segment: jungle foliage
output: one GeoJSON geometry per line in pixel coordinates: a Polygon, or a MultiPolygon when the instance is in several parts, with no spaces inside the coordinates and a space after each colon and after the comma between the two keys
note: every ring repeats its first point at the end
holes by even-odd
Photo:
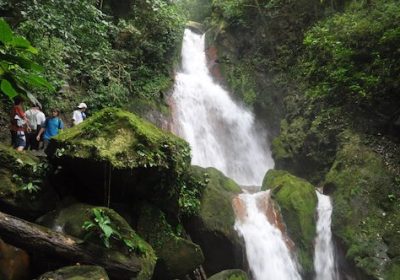
{"type": "Polygon", "coordinates": [[[8,12],[16,32],[27,37],[38,50],[36,62],[42,65],[45,70],[44,75],[57,90],[49,89],[34,92],[44,104],[51,106],[57,104],[70,109],[72,99],[83,99],[94,109],[112,106],[124,106],[131,97],[153,100],[159,100],[162,95],[171,85],[171,71],[183,30],[184,16],[180,9],[174,4],[159,0],[145,1],[122,1],[127,5],[126,14],[123,18],[111,8],[118,1],[103,1],[101,8],[99,1],[89,0],[74,1],[70,0],[62,1],[47,0],[38,2],[34,0],[17,0],[12,3],[0,1],[0,8],[8,12]]]}

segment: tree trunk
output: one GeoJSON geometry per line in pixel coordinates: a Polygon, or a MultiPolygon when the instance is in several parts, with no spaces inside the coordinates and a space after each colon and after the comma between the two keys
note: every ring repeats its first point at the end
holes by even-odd
{"type": "Polygon", "coordinates": [[[141,269],[140,261],[134,256],[130,257],[127,261],[122,262],[118,260],[112,259],[110,252],[105,248],[89,243],[85,243],[81,240],[40,226],[0,212],[0,238],[10,244],[32,253],[39,253],[47,256],[62,259],[68,262],[76,262],[88,264],[95,264],[103,267],[112,278],[127,279],[137,276],[141,269]]]}

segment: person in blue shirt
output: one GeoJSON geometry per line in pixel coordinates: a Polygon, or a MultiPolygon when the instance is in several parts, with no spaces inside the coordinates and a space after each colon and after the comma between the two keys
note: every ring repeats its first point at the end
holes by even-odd
{"type": "Polygon", "coordinates": [[[64,125],[62,121],[59,117],[60,112],[59,109],[54,109],[53,108],[51,117],[46,119],[45,123],[42,126],[37,136],[37,140],[39,141],[42,134],[43,134],[43,138],[44,148],[45,150],[47,148],[50,138],[59,134],[60,130],[64,129],[64,125]]]}

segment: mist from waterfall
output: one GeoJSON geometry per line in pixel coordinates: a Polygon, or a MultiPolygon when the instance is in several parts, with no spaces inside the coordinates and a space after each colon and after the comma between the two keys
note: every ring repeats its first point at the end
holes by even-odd
{"type": "Polygon", "coordinates": [[[338,280],[339,278],[336,272],[335,261],[334,248],[332,240],[331,225],[332,204],[331,203],[330,197],[322,194],[318,191],[316,191],[318,199],[317,214],[318,215],[317,222],[317,232],[315,244],[314,265],[316,275],[315,280],[338,280]]]}

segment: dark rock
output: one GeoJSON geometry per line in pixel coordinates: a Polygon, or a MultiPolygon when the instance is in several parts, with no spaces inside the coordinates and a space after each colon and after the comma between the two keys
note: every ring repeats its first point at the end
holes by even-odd
{"type": "Polygon", "coordinates": [[[153,279],[176,279],[192,272],[203,263],[204,257],[200,247],[192,242],[177,235],[174,231],[172,227],[167,221],[164,213],[158,209],[146,203],[142,208],[140,212],[140,217],[137,226],[137,231],[154,249],[158,258],[157,268],[153,279]]]}
{"type": "Polygon", "coordinates": [[[38,278],[38,280],[110,280],[105,270],[101,267],[97,266],[81,265],[76,266],[72,266],[64,267],[55,271],[45,273],[38,278]]]}
{"type": "Polygon", "coordinates": [[[131,202],[135,200],[147,199],[165,205],[165,209],[172,212],[178,209],[177,197],[179,190],[177,186],[177,180],[190,166],[190,149],[188,144],[183,140],[169,133],[164,132],[133,114],[117,109],[108,108],[99,112],[81,124],[66,131],[51,140],[48,152],[52,162],[62,167],[57,182],[70,182],[65,186],[64,191],[69,191],[82,200],[96,204],[103,203],[111,197],[113,202],[131,202]]]}
{"type": "Polygon", "coordinates": [[[193,171],[202,174],[207,173],[209,177],[209,182],[203,193],[201,200],[201,208],[199,213],[185,222],[185,227],[195,243],[200,245],[205,257],[204,268],[208,274],[213,274],[226,269],[239,268],[243,268],[244,264],[244,246],[242,240],[234,229],[235,215],[232,206],[232,199],[242,191],[239,187],[233,180],[228,178],[215,168],[207,168],[193,167],[193,171]]]}
{"type": "Polygon", "coordinates": [[[151,279],[156,261],[156,257],[152,247],[143,240],[129,225],[121,216],[111,209],[103,207],[96,207],[85,204],[74,204],[64,208],[53,211],[38,219],[37,223],[45,226],[55,231],[61,232],[99,245],[104,246],[104,242],[99,238],[101,231],[91,235],[83,228],[84,223],[88,221],[94,221],[93,209],[97,209],[103,211],[104,215],[110,219],[111,227],[122,236],[118,240],[111,235],[110,242],[110,247],[107,251],[110,258],[114,258],[123,261],[124,259],[128,260],[133,253],[140,261],[142,269],[138,277],[141,279],[151,279]],[[126,241],[130,242],[131,248],[126,245],[126,241]]]}

